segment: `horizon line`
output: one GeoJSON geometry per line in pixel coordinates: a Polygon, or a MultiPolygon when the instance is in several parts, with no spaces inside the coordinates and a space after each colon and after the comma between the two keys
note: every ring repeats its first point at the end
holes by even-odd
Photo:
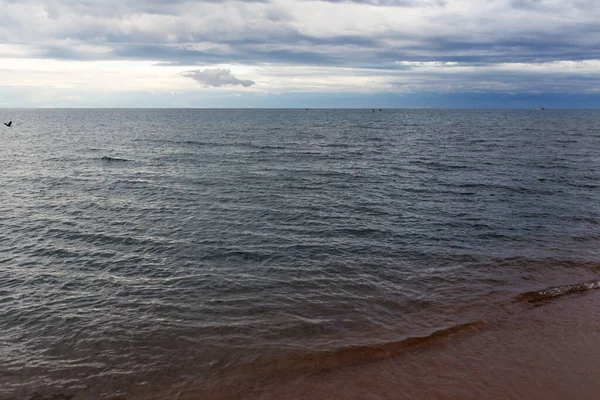
{"type": "Polygon", "coordinates": [[[54,107],[46,106],[44,107],[0,107],[0,110],[92,110],[96,109],[113,110],[119,109],[124,110],[369,110],[373,109],[390,110],[534,110],[539,111],[562,110],[587,110],[589,111],[600,110],[600,108],[580,108],[558,107],[517,107],[519,108],[509,107],[386,107],[376,106],[354,107],[312,107],[308,106],[302,107],[118,107],[54,107]]]}

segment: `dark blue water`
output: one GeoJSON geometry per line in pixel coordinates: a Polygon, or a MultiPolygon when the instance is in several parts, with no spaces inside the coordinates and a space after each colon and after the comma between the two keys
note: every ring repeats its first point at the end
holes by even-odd
{"type": "Polygon", "coordinates": [[[0,130],[0,397],[70,396],[83,399],[120,395],[126,398],[163,391],[165,399],[180,390],[232,373],[243,374],[243,366],[358,346],[375,346],[473,321],[528,290],[596,278],[600,267],[600,111],[352,110],[1,110],[2,118],[15,120],[14,127],[0,130]]]}

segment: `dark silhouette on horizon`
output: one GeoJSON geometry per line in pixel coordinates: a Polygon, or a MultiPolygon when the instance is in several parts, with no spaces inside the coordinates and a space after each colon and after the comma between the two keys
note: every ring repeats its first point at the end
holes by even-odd
{"type": "Polygon", "coordinates": [[[12,127],[12,120],[7,123],[5,121],[4,125],[8,127],[12,127]]]}

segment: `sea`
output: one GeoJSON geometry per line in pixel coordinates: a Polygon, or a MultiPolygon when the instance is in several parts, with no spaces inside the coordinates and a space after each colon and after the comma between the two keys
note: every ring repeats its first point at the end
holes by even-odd
{"type": "MultiPolygon", "coordinates": [[[[555,302],[600,287],[600,110],[297,109],[0,109],[0,116],[14,125],[0,130],[0,399],[66,400],[93,399],[269,398],[260,387],[301,377],[310,387],[311,377],[373,363],[432,345],[444,337],[444,346],[453,346],[447,335],[477,335],[478,326],[515,315],[515,308],[555,302]]],[[[362,399],[394,398],[376,395],[379,374],[372,374],[373,390],[362,393],[362,399]]],[[[321,398],[351,398],[332,391],[321,398]]],[[[281,389],[276,399],[295,398],[281,389]]]]}

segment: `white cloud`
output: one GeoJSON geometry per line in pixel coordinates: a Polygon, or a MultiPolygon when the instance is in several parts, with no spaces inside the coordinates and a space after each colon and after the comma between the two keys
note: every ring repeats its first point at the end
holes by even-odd
{"type": "Polygon", "coordinates": [[[460,65],[456,62],[450,62],[430,61],[426,62],[404,61],[398,61],[395,63],[402,66],[411,67],[452,67],[460,65]]]}
{"type": "Polygon", "coordinates": [[[225,64],[215,65],[211,68],[190,71],[186,66],[157,66],[152,61],[80,61],[58,60],[4,59],[0,65],[0,87],[30,88],[33,93],[40,90],[54,91],[64,98],[69,90],[90,93],[132,92],[137,91],[164,93],[177,92],[182,93],[198,91],[194,80],[205,86],[204,92],[237,92],[242,85],[245,91],[277,93],[295,92],[370,93],[386,92],[390,93],[434,91],[438,92],[471,91],[509,92],[590,93],[600,85],[600,60],[572,61],[559,61],[543,63],[506,63],[475,65],[434,62],[413,63],[407,62],[397,64],[399,68],[383,68],[379,69],[329,66],[301,66],[278,64],[264,65],[257,67],[232,66],[225,64]]]}
{"type": "Polygon", "coordinates": [[[241,80],[232,75],[231,71],[228,69],[207,69],[203,70],[185,71],[182,75],[189,77],[206,86],[218,87],[225,86],[238,86],[248,87],[253,85],[256,83],[251,80],[241,80]]]}

